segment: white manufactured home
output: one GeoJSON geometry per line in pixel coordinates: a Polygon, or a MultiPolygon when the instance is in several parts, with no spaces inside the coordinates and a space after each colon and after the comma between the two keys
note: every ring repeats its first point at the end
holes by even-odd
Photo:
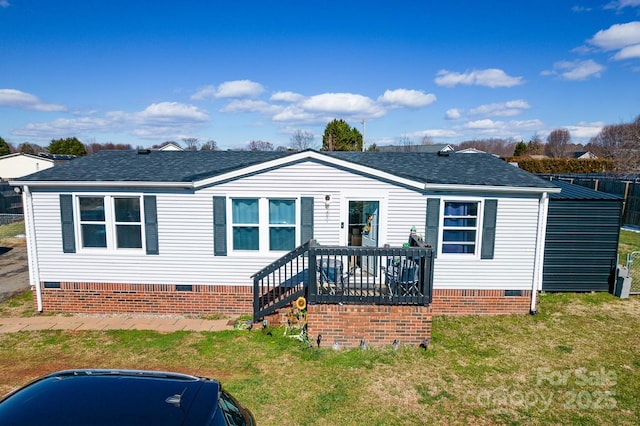
{"type": "MultiPolygon", "coordinates": [[[[548,194],[560,191],[557,187],[487,154],[338,152],[146,151],[104,151],[11,182],[23,190],[31,281],[39,311],[205,314],[218,313],[237,314],[254,312],[266,293],[256,277],[276,263],[281,282],[271,273],[267,293],[292,280],[293,274],[280,275],[300,248],[313,239],[312,247],[334,247],[333,258],[340,266],[343,287],[360,281],[360,294],[349,289],[330,296],[344,299],[320,298],[319,259],[314,258],[312,273],[301,274],[298,266],[294,295],[305,295],[313,311],[338,306],[347,313],[355,305],[381,310],[366,315],[396,315],[395,305],[414,313],[417,305],[429,315],[436,313],[471,313],[484,314],[534,311],[541,284],[548,194]],[[392,248],[407,248],[411,237],[429,251],[429,263],[420,274],[420,288],[414,301],[393,299],[389,271],[392,248]]],[[[309,270],[307,253],[298,257],[309,270]]],[[[273,313],[290,298],[276,303],[273,313]]]]}

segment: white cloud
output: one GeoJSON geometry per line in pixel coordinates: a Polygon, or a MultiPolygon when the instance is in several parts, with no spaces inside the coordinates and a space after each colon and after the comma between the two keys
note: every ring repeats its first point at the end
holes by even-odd
{"type": "Polygon", "coordinates": [[[260,94],[264,92],[264,88],[261,84],[248,80],[236,80],[225,82],[216,87],[214,86],[207,86],[199,90],[191,96],[191,100],[199,101],[201,100],[221,98],[251,98],[259,96],[260,94]]]}
{"type": "Polygon", "coordinates": [[[607,29],[598,31],[588,42],[604,50],[614,50],[621,49],[628,46],[635,45],[640,43],[640,21],[634,21],[623,24],[617,24],[613,25],[607,29]]]}
{"type": "Polygon", "coordinates": [[[579,122],[577,125],[565,126],[569,131],[572,137],[572,138],[589,139],[597,135],[601,131],[605,124],[602,122],[579,122]]]}
{"type": "Polygon", "coordinates": [[[249,112],[256,112],[266,114],[271,114],[280,112],[283,108],[273,105],[271,105],[264,101],[259,100],[245,99],[237,99],[232,101],[224,107],[219,110],[222,112],[228,113],[249,112]]]}
{"type": "Polygon", "coordinates": [[[490,119],[481,119],[483,120],[470,121],[463,126],[468,129],[493,129],[498,127],[502,127],[503,123],[499,121],[494,121],[490,119]]]}
{"type": "Polygon", "coordinates": [[[43,102],[36,96],[28,93],[13,89],[0,89],[0,107],[9,107],[25,109],[44,112],[55,112],[66,111],[66,107],[56,104],[48,104],[43,102]]]}
{"type": "Polygon", "coordinates": [[[9,2],[7,1],[9,0],[0,0],[0,7],[1,7],[5,8],[10,6],[9,2]]]}
{"type": "Polygon", "coordinates": [[[216,97],[217,90],[215,86],[207,86],[200,89],[189,98],[194,101],[198,101],[210,99],[215,99],[216,97]]]}
{"type": "Polygon", "coordinates": [[[605,67],[590,59],[589,60],[579,61],[559,61],[554,64],[554,69],[541,72],[542,75],[557,75],[566,80],[576,81],[578,80],[582,81],[592,77],[600,77],[605,68],[605,67]]]}
{"type": "Polygon", "coordinates": [[[480,134],[501,137],[522,137],[522,132],[538,131],[543,127],[543,123],[539,120],[535,119],[529,120],[512,120],[507,122],[503,121],[496,121],[489,119],[485,119],[481,120],[471,121],[462,126],[464,128],[480,134]]]}
{"type": "Polygon", "coordinates": [[[626,47],[620,50],[614,57],[615,60],[621,60],[635,58],[640,58],[640,44],[636,44],[636,45],[626,47]]]}
{"type": "Polygon", "coordinates": [[[436,96],[432,94],[426,94],[422,91],[402,89],[397,89],[395,90],[386,90],[383,95],[378,98],[378,101],[392,108],[398,108],[402,107],[411,108],[419,108],[427,106],[436,101],[436,96]]]}
{"type": "Polygon", "coordinates": [[[289,91],[282,91],[278,92],[275,92],[270,98],[271,101],[282,102],[287,102],[292,103],[297,102],[303,99],[304,97],[303,95],[289,91]]]}
{"type": "Polygon", "coordinates": [[[313,114],[306,111],[298,106],[293,105],[285,108],[278,113],[272,116],[272,120],[276,122],[283,122],[292,123],[296,122],[301,123],[310,123],[321,120],[321,118],[317,118],[317,116],[313,114]]]}
{"type": "Polygon", "coordinates": [[[179,137],[201,127],[210,121],[207,112],[191,105],[174,102],[161,102],[152,104],[143,110],[136,112],[113,111],[105,114],[101,117],[82,117],[70,119],[59,119],[46,123],[32,123],[11,132],[16,135],[47,139],[72,135],[80,136],[84,134],[101,133],[116,131],[127,131],[136,136],[151,138],[174,138],[179,137]]]}
{"type": "Polygon", "coordinates": [[[455,131],[450,129],[429,129],[427,130],[417,131],[406,134],[406,136],[412,139],[421,139],[427,136],[433,138],[452,138],[460,135],[455,131]]]}
{"type": "Polygon", "coordinates": [[[448,120],[456,120],[460,119],[462,115],[460,110],[456,108],[452,108],[452,109],[447,110],[445,114],[445,119],[448,120]]]}
{"type": "Polygon", "coordinates": [[[84,117],[73,119],[57,119],[48,123],[30,123],[20,129],[12,131],[12,133],[19,136],[41,138],[48,140],[59,137],[67,137],[71,135],[76,135],[85,131],[92,132],[103,132],[119,128],[118,122],[105,118],[94,118],[84,117]]]}
{"type": "Polygon", "coordinates": [[[171,122],[175,123],[192,122],[201,122],[208,121],[208,116],[206,112],[194,106],[175,102],[162,102],[152,104],[144,110],[131,116],[136,120],[143,122],[171,122]]]}
{"type": "Polygon", "coordinates": [[[615,9],[619,10],[628,7],[636,7],[640,6],[640,0],[616,0],[618,1],[613,1],[604,6],[605,9],[615,9]]]}
{"type": "Polygon", "coordinates": [[[231,98],[254,97],[259,95],[265,90],[261,84],[248,80],[237,80],[235,81],[230,81],[222,83],[218,88],[216,97],[221,98],[231,98]]]}
{"type": "Polygon", "coordinates": [[[302,101],[300,105],[303,109],[311,112],[337,114],[341,114],[349,116],[359,116],[373,118],[380,117],[384,115],[386,111],[372,99],[362,95],[347,93],[325,93],[318,95],[312,96],[302,101]]]}
{"type": "Polygon", "coordinates": [[[473,85],[484,86],[492,88],[503,87],[511,87],[523,84],[523,77],[513,77],[506,74],[503,70],[494,68],[490,69],[469,71],[462,73],[445,70],[440,70],[434,80],[437,85],[452,88],[459,84],[466,85],[473,85]]]}
{"type": "Polygon", "coordinates": [[[519,115],[526,109],[530,108],[529,104],[523,100],[513,100],[502,103],[497,103],[485,104],[469,110],[469,115],[484,115],[492,117],[503,117],[519,115]]]}
{"type": "Polygon", "coordinates": [[[223,83],[219,87],[209,86],[201,89],[190,98],[197,100],[229,97],[228,103],[220,108],[220,112],[232,114],[251,113],[258,113],[273,121],[290,127],[302,124],[316,124],[325,123],[335,118],[341,118],[347,120],[357,120],[377,118],[384,116],[390,109],[403,108],[417,109],[433,103],[436,99],[435,95],[425,93],[420,90],[405,89],[387,90],[375,100],[365,95],[350,93],[322,93],[310,96],[304,96],[298,93],[290,91],[278,91],[271,94],[267,101],[260,97],[256,99],[264,91],[263,86],[258,83],[244,80],[223,83]]]}

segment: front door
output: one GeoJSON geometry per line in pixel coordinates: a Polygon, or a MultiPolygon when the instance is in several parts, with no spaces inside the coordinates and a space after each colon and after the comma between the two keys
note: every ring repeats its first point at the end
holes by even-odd
{"type": "MultiPolygon", "coordinates": [[[[348,231],[348,246],[378,247],[378,233],[379,201],[359,201],[351,200],[349,203],[349,221],[347,229],[348,231]]],[[[376,267],[375,257],[370,257],[366,256],[361,258],[353,258],[351,268],[360,267],[363,271],[375,275],[376,267]]]]}

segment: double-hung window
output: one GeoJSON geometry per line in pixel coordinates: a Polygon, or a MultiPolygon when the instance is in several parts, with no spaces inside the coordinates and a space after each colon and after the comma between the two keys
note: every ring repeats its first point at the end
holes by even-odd
{"type": "Polygon", "coordinates": [[[260,249],[259,226],[259,199],[232,199],[233,246],[234,250],[246,250],[257,251],[260,249]]]}
{"type": "Polygon", "coordinates": [[[442,237],[442,254],[469,254],[473,255],[477,254],[478,238],[479,231],[478,230],[479,219],[478,214],[480,202],[444,201],[444,207],[442,237]]]}
{"type": "Polygon", "coordinates": [[[288,251],[295,248],[296,225],[295,218],[295,200],[275,199],[269,199],[269,248],[273,251],[288,251]]]}
{"type": "Polygon", "coordinates": [[[134,198],[113,198],[114,206],[115,225],[116,235],[116,244],[117,248],[142,248],[142,227],[140,201],[140,197],[134,198]]]}
{"type": "Polygon", "coordinates": [[[104,248],[109,249],[143,249],[143,230],[141,197],[137,196],[120,197],[116,196],[91,196],[77,196],[77,204],[79,223],[80,247],[88,249],[104,248]]]}
{"type": "Polygon", "coordinates": [[[104,197],[79,197],[80,224],[81,246],[85,248],[107,248],[105,202],[104,197]]]}
{"type": "Polygon", "coordinates": [[[279,198],[232,198],[231,203],[231,212],[232,222],[231,231],[234,251],[289,251],[295,248],[297,239],[296,208],[297,203],[295,199],[279,198]]]}

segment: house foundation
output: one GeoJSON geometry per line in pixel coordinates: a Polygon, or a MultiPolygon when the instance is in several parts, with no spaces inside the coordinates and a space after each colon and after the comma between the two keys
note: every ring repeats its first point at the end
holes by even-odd
{"type": "MultiPolygon", "coordinates": [[[[357,347],[363,339],[369,345],[375,347],[391,345],[395,339],[401,344],[418,345],[426,338],[431,338],[433,315],[477,315],[528,314],[530,306],[531,291],[511,290],[455,290],[433,289],[433,301],[429,306],[411,305],[389,305],[323,304],[307,305],[308,331],[314,338],[322,334],[324,345],[331,345],[335,342],[342,347],[357,347]]],[[[252,286],[189,285],[147,284],[46,282],[41,284],[43,303],[43,312],[54,312],[104,314],[199,315],[218,315],[237,316],[251,314],[253,305],[253,291],[252,286]]],[[[269,324],[276,327],[286,324],[286,309],[282,310],[268,318],[269,324]]]]}

